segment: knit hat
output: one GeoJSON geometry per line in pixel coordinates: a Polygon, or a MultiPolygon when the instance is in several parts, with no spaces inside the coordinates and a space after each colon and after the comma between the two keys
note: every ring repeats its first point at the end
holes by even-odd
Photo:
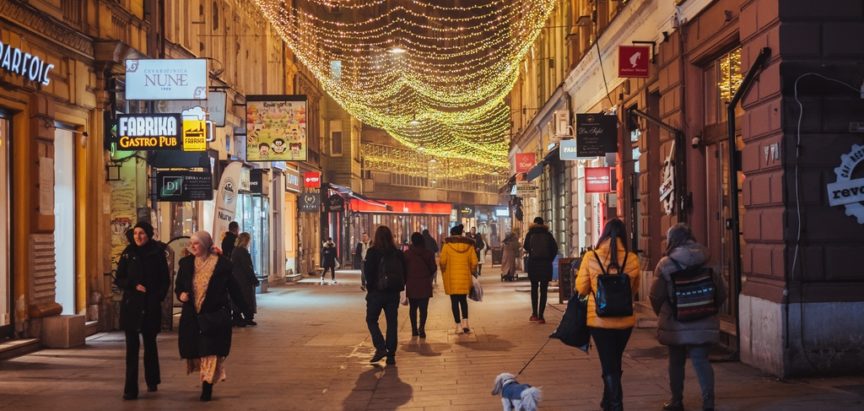
{"type": "Polygon", "coordinates": [[[144,221],[140,221],[132,228],[141,228],[146,234],[148,238],[148,240],[152,239],[154,234],[154,228],[148,223],[144,221]]]}
{"type": "Polygon", "coordinates": [[[535,218],[533,221],[534,224],[543,225],[544,223],[544,221],[542,217],[535,217],[535,218]]]}

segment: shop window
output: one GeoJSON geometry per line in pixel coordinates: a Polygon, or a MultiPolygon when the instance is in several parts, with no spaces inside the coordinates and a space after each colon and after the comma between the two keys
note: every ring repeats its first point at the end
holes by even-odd
{"type": "MultiPolygon", "coordinates": [[[[741,64],[741,48],[738,47],[712,61],[705,69],[703,75],[705,118],[705,125],[717,124],[726,122],[727,118],[726,110],[729,102],[739,88],[743,78],[741,64]]],[[[742,114],[743,110],[739,106],[736,110],[736,115],[742,114]]]]}

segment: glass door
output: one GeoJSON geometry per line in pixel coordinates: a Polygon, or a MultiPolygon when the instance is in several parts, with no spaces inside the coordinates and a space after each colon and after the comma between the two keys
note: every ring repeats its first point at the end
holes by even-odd
{"type": "Polygon", "coordinates": [[[8,153],[10,137],[10,121],[3,116],[4,112],[0,111],[0,339],[12,335],[12,293],[9,236],[10,230],[9,175],[8,170],[9,166],[8,153]]]}
{"type": "Polygon", "coordinates": [[[54,217],[55,227],[54,231],[56,275],[56,300],[62,307],[62,313],[66,315],[75,314],[76,266],[76,225],[75,152],[75,136],[72,131],[58,128],[55,132],[54,183],[54,217]]]}

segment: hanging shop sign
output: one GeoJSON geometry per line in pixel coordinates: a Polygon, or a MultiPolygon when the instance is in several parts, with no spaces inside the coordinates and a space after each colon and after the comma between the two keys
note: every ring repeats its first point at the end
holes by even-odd
{"type": "Polygon", "coordinates": [[[321,173],[313,171],[311,172],[303,172],[304,182],[304,188],[320,188],[321,184],[321,173]]]}
{"type": "Polygon", "coordinates": [[[834,171],[836,178],[835,182],[828,184],[827,189],[829,202],[830,206],[844,206],[846,216],[855,217],[859,224],[864,224],[864,178],[853,179],[853,174],[856,170],[864,161],[864,145],[853,144],[849,153],[841,155],[841,163],[834,171]]]}
{"type": "Polygon", "coordinates": [[[498,217],[508,217],[510,216],[510,212],[508,208],[496,208],[495,211],[495,216],[498,217]]]}
{"type": "Polygon", "coordinates": [[[659,190],[659,197],[664,209],[664,211],[667,215],[671,215],[674,209],[674,197],[675,183],[674,160],[675,144],[674,140],[664,163],[662,173],[662,181],[659,190]]]}
{"type": "Polygon", "coordinates": [[[285,187],[286,191],[296,192],[300,192],[302,189],[301,179],[301,175],[299,171],[291,168],[285,168],[285,187]]]}
{"type": "Polygon", "coordinates": [[[126,60],[126,70],[125,77],[126,81],[125,100],[202,100],[207,99],[207,82],[208,78],[207,63],[206,59],[144,59],[142,60],[126,60]]]}
{"type": "Polygon", "coordinates": [[[645,78],[649,77],[649,69],[651,57],[651,51],[649,46],[619,46],[618,76],[624,78],[645,78]]]}
{"type": "Polygon", "coordinates": [[[208,138],[206,121],[202,120],[191,120],[187,119],[183,121],[183,151],[206,151],[208,138]]]}
{"type": "Polygon", "coordinates": [[[46,86],[50,84],[49,72],[54,68],[54,64],[48,64],[42,57],[36,56],[0,41],[0,67],[6,72],[20,76],[24,79],[46,86]]]}
{"type": "Polygon", "coordinates": [[[568,140],[561,140],[559,144],[559,158],[563,161],[567,161],[578,160],[577,146],[577,142],[573,138],[568,140]]]}
{"type": "MultiPolygon", "coordinates": [[[[119,150],[179,150],[184,149],[181,137],[182,117],[178,114],[132,114],[128,115],[117,115],[117,145],[119,150]]],[[[189,151],[201,151],[199,150],[185,150],[189,151]]]]}
{"type": "Polygon", "coordinates": [[[515,165],[516,173],[526,173],[530,170],[535,166],[537,161],[536,157],[536,153],[517,153],[515,156],[515,165]]]}
{"type": "Polygon", "coordinates": [[[264,169],[251,169],[250,172],[250,192],[254,194],[263,194],[263,174],[264,169]]]}
{"type": "Polygon", "coordinates": [[[330,212],[336,212],[343,211],[345,204],[345,200],[342,196],[337,194],[332,194],[328,199],[327,203],[327,207],[330,212]]]}
{"type": "Polygon", "coordinates": [[[526,197],[535,196],[539,187],[538,185],[529,183],[527,184],[520,184],[516,186],[516,195],[522,197],[526,197]]]}
{"type": "Polygon", "coordinates": [[[175,170],[156,169],[157,191],[157,200],[165,202],[200,201],[213,200],[212,174],[207,171],[175,170]]]}
{"type": "Polygon", "coordinates": [[[301,212],[307,212],[311,213],[320,211],[320,193],[303,193],[300,197],[298,201],[298,205],[301,212]]]}
{"type": "Polygon", "coordinates": [[[613,115],[595,114],[577,114],[577,157],[602,157],[609,153],[614,153],[618,151],[617,142],[617,117],[613,115]]]}
{"type": "Polygon", "coordinates": [[[183,113],[192,110],[196,108],[206,112],[208,119],[213,122],[216,127],[225,127],[227,93],[220,91],[210,91],[207,96],[207,100],[181,100],[159,101],[155,104],[155,111],[161,113],[183,113]]]}
{"type": "Polygon", "coordinates": [[[587,167],[584,169],[585,173],[585,193],[608,193],[612,191],[611,167],[587,167]]]}
{"type": "Polygon", "coordinates": [[[219,234],[226,232],[231,221],[235,219],[237,200],[244,168],[242,163],[238,162],[230,162],[224,169],[219,183],[215,205],[213,232],[219,234]]]}
{"type": "Polygon", "coordinates": [[[474,218],[475,216],[475,207],[468,205],[459,205],[458,208],[458,215],[463,218],[474,218]]]}
{"type": "Polygon", "coordinates": [[[246,115],[247,121],[247,138],[246,159],[251,162],[268,161],[307,161],[307,97],[303,95],[260,95],[247,97],[246,115]]]}

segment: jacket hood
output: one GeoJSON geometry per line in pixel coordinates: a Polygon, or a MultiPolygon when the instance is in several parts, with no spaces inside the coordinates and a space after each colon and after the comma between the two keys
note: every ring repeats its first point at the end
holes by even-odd
{"type": "Polygon", "coordinates": [[[473,251],[475,244],[474,240],[461,236],[449,236],[444,241],[445,245],[448,245],[453,248],[456,252],[462,253],[466,252],[470,250],[473,251]]]}
{"type": "Polygon", "coordinates": [[[548,226],[544,224],[536,224],[532,223],[529,227],[529,232],[548,232],[549,230],[548,226]]]}
{"type": "Polygon", "coordinates": [[[668,280],[671,274],[679,270],[675,263],[669,259],[670,257],[676,261],[684,268],[700,265],[708,261],[708,255],[706,247],[694,241],[688,241],[688,242],[672,250],[668,256],[662,260],[660,268],[662,273],[668,280]]]}

